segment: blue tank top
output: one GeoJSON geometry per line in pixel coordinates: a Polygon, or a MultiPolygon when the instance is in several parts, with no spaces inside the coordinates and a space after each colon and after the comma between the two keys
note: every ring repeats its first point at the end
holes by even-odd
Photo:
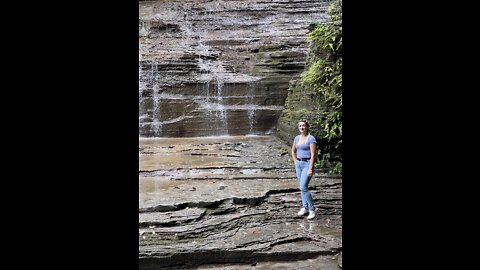
{"type": "Polygon", "coordinates": [[[310,148],[310,144],[312,143],[316,143],[316,141],[315,137],[309,134],[306,140],[301,144],[297,143],[299,142],[300,135],[297,135],[294,139],[294,144],[296,145],[297,153],[297,158],[309,158],[311,157],[310,148]]]}

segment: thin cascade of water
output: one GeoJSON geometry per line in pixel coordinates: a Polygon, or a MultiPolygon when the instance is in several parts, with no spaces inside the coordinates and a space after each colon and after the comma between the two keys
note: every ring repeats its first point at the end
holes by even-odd
{"type": "Polygon", "coordinates": [[[145,88],[145,84],[142,79],[143,75],[142,64],[142,54],[140,50],[139,52],[139,86],[139,102],[141,103],[142,96],[145,88]]]}
{"type": "Polygon", "coordinates": [[[211,119],[212,117],[211,113],[212,111],[210,99],[210,93],[209,89],[210,89],[209,81],[208,81],[203,84],[201,84],[201,85],[203,89],[202,93],[205,99],[205,103],[204,101],[205,107],[204,105],[206,119],[211,119]]]}
{"type": "Polygon", "coordinates": [[[217,104],[216,102],[217,112],[217,116],[220,120],[224,130],[225,130],[228,135],[227,125],[226,127],[227,121],[227,113],[222,103],[223,101],[223,88],[224,84],[223,79],[217,72],[214,72],[214,74],[216,82],[216,98],[217,104]]]}
{"type": "Polygon", "coordinates": [[[144,57],[143,56],[143,52],[142,47],[140,47],[139,52],[139,128],[141,129],[146,126],[148,122],[150,117],[148,115],[148,106],[146,106],[146,102],[148,99],[147,94],[146,96],[148,85],[149,79],[149,73],[145,71],[144,62],[142,61],[144,57]]]}
{"type": "Polygon", "coordinates": [[[147,37],[149,33],[148,29],[147,28],[146,22],[144,21],[142,21],[141,25],[141,29],[139,31],[139,36],[143,37],[147,37]]]}
{"type": "Polygon", "coordinates": [[[152,114],[152,118],[151,116],[152,121],[151,125],[152,133],[156,136],[160,136],[162,124],[160,120],[158,119],[157,115],[161,114],[160,113],[160,105],[159,107],[161,97],[157,81],[158,71],[158,65],[155,61],[150,64],[152,65],[151,70],[151,75],[150,80],[151,78],[152,92],[153,103],[152,114]]]}
{"type": "Polygon", "coordinates": [[[249,109],[248,110],[249,131],[250,136],[251,135],[254,135],[254,131],[253,133],[254,128],[255,110],[256,106],[253,106],[253,95],[255,94],[254,90],[255,88],[254,86],[250,81],[247,85],[248,90],[247,91],[247,104],[249,109]]]}
{"type": "Polygon", "coordinates": [[[217,127],[218,135],[228,135],[227,120],[227,113],[223,103],[223,98],[224,76],[225,70],[219,61],[211,60],[205,57],[211,55],[212,48],[203,42],[203,38],[207,34],[200,32],[199,34],[197,46],[198,50],[198,59],[197,63],[200,71],[199,79],[203,84],[203,93],[205,97],[205,103],[204,108],[207,119],[212,119],[212,111],[214,111],[213,118],[214,116],[216,122],[219,123],[217,127]],[[213,91],[213,97],[210,92],[211,82],[217,91],[213,91]]]}

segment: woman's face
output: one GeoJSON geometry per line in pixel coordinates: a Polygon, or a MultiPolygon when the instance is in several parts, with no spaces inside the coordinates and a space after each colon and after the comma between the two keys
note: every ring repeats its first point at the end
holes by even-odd
{"type": "Polygon", "coordinates": [[[308,128],[305,122],[299,122],[298,125],[299,131],[302,133],[306,133],[308,130],[308,128]]]}

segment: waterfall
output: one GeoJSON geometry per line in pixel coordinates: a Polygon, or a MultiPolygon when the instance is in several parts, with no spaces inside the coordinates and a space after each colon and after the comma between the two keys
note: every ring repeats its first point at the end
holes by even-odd
{"type": "Polygon", "coordinates": [[[212,121],[217,123],[215,126],[217,135],[228,135],[227,116],[227,111],[223,103],[223,89],[225,80],[224,75],[226,72],[220,61],[213,59],[209,59],[213,52],[213,50],[210,46],[203,44],[203,38],[207,33],[200,33],[198,41],[198,59],[197,64],[200,71],[199,80],[203,83],[205,91],[202,91],[204,98],[204,104],[203,108],[205,111],[205,116],[211,121],[207,121],[208,129],[212,128],[212,121]],[[211,86],[214,87],[213,91],[209,91],[211,86]],[[209,95],[212,92],[213,96],[209,95]],[[212,116],[212,111],[214,112],[212,116]]]}
{"type": "Polygon", "coordinates": [[[227,134],[219,134],[222,135],[228,135],[227,120],[227,112],[222,102],[223,98],[223,89],[224,83],[223,79],[219,73],[214,71],[214,75],[216,82],[216,117],[220,120],[221,130],[222,130],[227,134]]]}
{"type": "Polygon", "coordinates": [[[156,62],[152,62],[151,74],[152,90],[153,105],[152,112],[152,122],[151,126],[152,132],[154,136],[158,137],[160,136],[162,123],[161,122],[156,115],[160,115],[160,105],[159,107],[161,97],[159,91],[158,82],[157,84],[158,69],[158,65],[156,62]]]}
{"type": "Polygon", "coordinates": [[[278,119],[282,112],[289,81],[299,76],[305,65],[306,53],[308,49],[305,39],[312,17],[316,21],[323,18],[327,5],[322,1],[279,1],[271,3],[267,1],[173,1],[141,1],[139,5],[139,122],[140,136],[151,137],[179,137],[237,135],[263,135],[272,133],[278,119]]]}
{"type": "Polygon", "coordinates": [[[158,117],[161,113],[160,108],[161,97],[158,79],[159,74],[158,67],[158,63],[155,61],[151,61],[149,66],[146,65],[146,61],[144,62],[144,57],[140,49],[139,56],[139,128],[149,127],[150,131],[153,136],[161,136],[162,123],[158,117]]]}
{"type": "Polygon", "coordinates": [[[139,128],[141,129],[145,127],[147,125],[149,117],[147,106],[146,107],[145,103],[148,102],[147,91],[148,85],[147,85],[150,80],[146,79],[150,76],[144,71],[143,56],[142,52],[140,49],[139,56],[139,110],[139,128]]]}
{"type": "Polygon", "coordinates": [[[255,93],[254,88],[255,90],[254,84],[250,82],[247,85],[247,107],[248,113],[249,129],[249,133],[250,135],[254,135],[254,128],[255,112],[255,108],[254,103],[253,96],[255,93]]]}

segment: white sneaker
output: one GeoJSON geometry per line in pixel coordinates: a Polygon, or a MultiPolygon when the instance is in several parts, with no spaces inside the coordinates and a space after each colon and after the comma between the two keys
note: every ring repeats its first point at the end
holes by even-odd
{"type": "Polygon", "coordinates": [[[307,209],[303,208],[301,208],[301,209],[297,214],[298,216],[302,216],[306,214],[307,213],[307,209]]]}
{"type": "Polygon", "coordinates": [[[317,211],[313,210],[314,211],[310,210],[309,209],[309,214],[307,218],[308,220],[309,218],[309,220],[314,218],[315,216],[315,212],[317,211]]]}

